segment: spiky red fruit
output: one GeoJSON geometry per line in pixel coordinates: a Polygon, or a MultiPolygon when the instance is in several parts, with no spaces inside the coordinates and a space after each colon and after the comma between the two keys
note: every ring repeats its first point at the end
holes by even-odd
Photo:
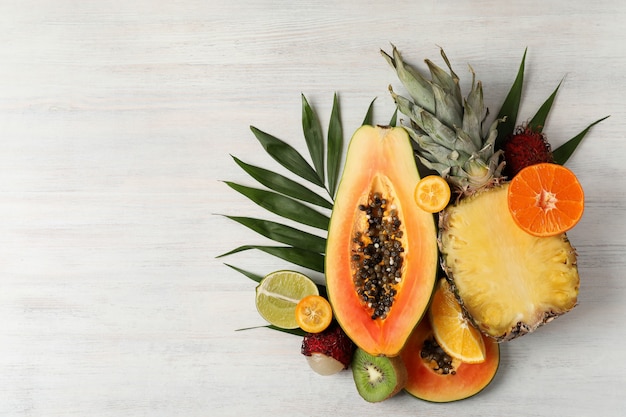
{"type": "Polygon", "coordinates": [[[518,127],[510,138],[504,143],[504,154],[506,163],[505,172],[509,179],[516,175],[520,170],[528,166],[540,163],[548,162],[552,163],[554,161],[550,145],[546,139],[545,135],[529,126],[526,125],[518,127]]]}
{"type": "Polygon", "coordinates": [[[302,342],[301,353],[306,356],[310,356],[314,354],[322,354],[333,358],[343,364],[345,370],[350,365],[356,346],[335,321],[327,329],[320,333],[310,334],[306,334],[302,342]]]}

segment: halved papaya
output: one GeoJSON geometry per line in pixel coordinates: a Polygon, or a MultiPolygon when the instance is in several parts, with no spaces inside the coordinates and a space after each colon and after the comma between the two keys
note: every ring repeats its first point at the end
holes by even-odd
{"type": "Polygon", "coordinates": [[[450,402],[468,398],[482,391],[493,379],[498,369],[500,358],[499,344],[493,339],[483,335],[486,351],[486,357],[484,362],[473,364],[459,362],[446,355],[436,343],[429,320],[423,319],[413,332],[402,351],[401,356],[408,371],[408,381],[405,387],[405,391],[420,399],[432,402],[450,402]]]}
{"type": "Polygon", "coordinates": [[[350,142],[329,225],[325,261],[327,291],[336,319],[349,337],[362,349],[373,355],[394,356],[398,355],[412,331],[426,311],[433,291],[436,278],[438,255],[434,217],[417,206],[413,199],[415,188],[420,180],[409,136],[403,128],[363,126],[356,131],[350,142]]]}

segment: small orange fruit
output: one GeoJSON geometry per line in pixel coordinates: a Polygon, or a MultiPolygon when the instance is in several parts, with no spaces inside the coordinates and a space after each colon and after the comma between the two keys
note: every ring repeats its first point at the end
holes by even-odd
{"type": "Polygon", "coordinates": [[[486,351],[482,333],[464,318],[461,307],[452,292],[447,281],[443,278],[438,285],[429,310],[429,317],[435,339],[442,349],[450,356],[464,363],[480,363],[485,361],[486,355],[486,351]]]}
{"type": "Polygon", "coordinates": [[[301,329],[309,333],[319,333],[326,329],[330,324],[332,320],[332,309],[330,304],[325,297],[317,295],[310,295],[303,298],[297,305],[295,311],[296,322],[297,322],[301,329]]]}
{"type": "Polygon", "coordinates": [[[415,190],[414,197],[416,204],[425,211],[431,213],[435,213],[444,209],[450,200],[451,194],[450,188],[446,180],[440,176],[436,175],[430,175],[421,179],[418,183],[415,190]]]}
{"type": "Polygon", "coordinates": [[[580,183],[573,172],[561,165],[550,163],[540,163],[523,168],[510,182],[507,197],[509,210],[514,220],[520,228],[535,236],[551,236],[563,233],[574,227],[581,218],[584,210],[584,193],[580,183]]]}

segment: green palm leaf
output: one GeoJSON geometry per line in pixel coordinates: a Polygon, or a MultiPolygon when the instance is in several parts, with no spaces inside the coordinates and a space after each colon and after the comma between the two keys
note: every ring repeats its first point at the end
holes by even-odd
{"type": "Polygon", "coordinates": [[[273,330],[279,331],[285,333],[303,337],[307,334],[300,328],[292,329],[285,329],[272,325],[264,325],[262,326],[256,326],[245,328],[237,329],[237,331],[241,331],[252,330],[262,328],[267,328],[273,330]]]}
{"type": "MultiPolygon", "coordinates": [[[[242,269],[230,264],[225,263],[223,264],[240,273],[254,281],[260,283],[264,276],[259,275],[249,271],[242,269]]],[[[319,294],[325,297],[327,296],[326,288],[325,285],[316,282],[316,286],[318,287],[319,294]]]]}
{"type": "Polygon", "coordinates": [[[512,134],[515,128],[523,89],[523,85],[525,65],[525,61],[527,50],[525,50],[523,56],[516,78],[509,92],[506,97],[498,114],[498,119],[506,119],[498,125],[498,136],[496,140],[496,149],[501,149],[504,141],[508,136],[512,134]]]}
{"type": "Polygon", "coordinates": [[[229,264],[223,264],[238,272],[244,275],[254,281],[258,283],[264,278],[264,276],[258,275],[253,273],[234,266],[229,264]]]}
{"type": "Polygon", "coordinates": [[[305,96],[302,93],[302,123],[305,140],[318,178],[323,185],[325,181],[324,172],[324,140],[321,126],[318,118],[315,112],[309,104],[305,96]]]}
{"type": "Polygon", "coordinates": [[[328,229],[329,218],[321,213],[313,209],[308,206],[293,199],[274,192],[245,186],[227,181],[225,183],[235,190],[239,192],[260,206],[282,217],[304,224],[324,230],[328,229]]]}
{"type": "Polygon", "coordinates": [[[244,245],[218,256],[220,258],[244,251],[256,249],[277,257],[297,265],[322,273],[324,272],[324,255],[319,253],[300,248],[257,245],[244,245]]]}
{"type": "Polygon", "coordinates": [[[317,173],[305,159],[299,154],[297,150],[285,142],[252,126],[251,130],[262,145],[268,154],[284,167],[300,177],[307,180],[320,187],[324,187],[324,183],[320,179],[317,173]]]}
{"type": "MultiPolygon", "coordinates": [[[[523,89],[523,84],[525,65],[525,61],[527,50],[525,50],[516,78],[498,114],[499,119],[506,119],[498,125],[498,136],[496,142],[496,149],[501,149],[505,139],[512,134],[517,124],[517,120],[523,89]]],[[[607,116],[592,123],[580,133],[562,145],[553,152],[555,163],[564,164],[573,153],[589,130],[596,124],[604,120],[610,116],[607,116]]],[[[541,132],[545,126],[546,121],[562,82],[562,79],[553,92],[541,106],[533,117],[530,122],[530,126],[537,131],[541,132]]]]}
{"type": "Polygon", "coordinates": [[[373,99],[369,106],[364,119],[362,123],[362,125],[373,125],[373,111],[374,103],[376,99],[373,99]]]}
{"type": "Polygon", "coordinates": [[[274,241],[296,247],[320,253],[324,253],[326,243],[326,239],[319,236],[302,231],[286,225],[270,221],[248,217],[234,216],[224,216],[230,219],[237,222],[274,241]]]}
{"type": "Polygon", "coordinates": [[[543,129],[557,93],[561,85],[562,81],[559,83],[554,91],[546,101],[544,102],[530,122],[530,126],[534,131],[541,132],[543,129]]]}
{"type": "Polygon", "coordinates": [[[297,200],[308,202],[327,209],[332,209],[332,203],[311,190],[296,182],[284,176],[259,167],[247,164],[233,156],[233,158],[240,167],[261,184],[279,193],[292,197],[297,200]]]}
{"type": "Polygon", "coordinates": [[[566,163],[589,130],[595,125],[609,117],[610,116],[606,116],[592,123],[586,128],[577,135],[553,151],[553,155],[555,162],[562,165],[566,163]]]}
{"type": "Polygon", "coordinates": [[[334,97],[328,131],[327,141],[328,141],[327,157],[328,191],[333,199],[335,196],[339,178],[342,154],[343,152],[343,131],[340,117],[339,104],[336,93],[334,97]]]}
{"type": "Polygon", "coordinates": [[[397,126],[397,119],[398,110],[397,106],[395,110],[389,123],[390,126],[397,126]]]}
{"type": "MultiPolygon", "coordinates": [[[[335,93],[328,130],[326,143],[315,111],[302,94],[302,121],[303,131],[313,166],[292,146],[272,135],[252,126],[251,130],[268,154],[278,163],[300,178],[326,189],[331,198],[330,201],[303,185],[285,176],[260,167],[248,164],[233,156],[234,161],[247,173],[258,182],[270,190],[250,187],[227,181],[226,184],[258,205],[279,216],[309,226],[324,230],[328,229],[329,217],[306,204],[312,204],[327,209],[332,209],[334,196],[338,185],[344,144],[338,97],[335,93]],[[324,148],[326,148],[326,172],[324,172],[324,148]]],[[[218,256],[222,257],[249,250],[255,249],[277,257],[299,266],[323,273],[326,238],[283,224],[263,219],[226,215],[232,220],[274,241],[289,246],[244,245],[218,256]]],[[[263,277],[227,264],[226,265],[259,283],[263,277]]],[[[372,124],[372,113],[374,100],[372,100],[363,123],[372,124]]],[[[325,292],[323,285],[318,285],[321,294],[325,292]]]]}

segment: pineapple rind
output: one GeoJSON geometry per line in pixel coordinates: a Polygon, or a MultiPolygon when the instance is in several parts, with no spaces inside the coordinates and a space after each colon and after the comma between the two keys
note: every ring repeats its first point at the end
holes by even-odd
{"type": "Polygon", "coordinates": [[[502,173],[504,166],[503,151],[495,147],[498,125],[504,119],[495,119],[485,134],[482,127],[489,113],[484,104],[482,87],[471,68],[472,84],[470,93],[463,100],[459,86],[459,80],[442,49],[441,53],[450,74],[426,59],[431,77],[429,81],[416,69],[405,62],[394,46],[392,56],[382,52],[409,93],[407,98],[390,91],[399,111],[410,119],[406,129],[416,144],[416,155],[423,165],[437,172],[448,181],[458,199],[440,214],[439,242],[443,268],[468,318],[485,333],[499,340],[508,340],[532,331],[573,308],[577,302],[579,282],[575,251],[564,234],[547,238],[537,238],[526,234],[514,222],[510,215],[506,200],[506,183],[502,173]]]}
{"type": "Polygon", "coordinates": [[[579,281],[575,251],[564,234],[550,237],[535,237],[525,232],[516,225],[508,211],[506,197],[508,187],[508,183],[475,194],[446,209],[440,217],[440,233],[439,240],[443,266],[466,315],[482,332],[498,340],[509,340],[534,330],[543,324],[572,309],[577,303],[579,281]]]}

